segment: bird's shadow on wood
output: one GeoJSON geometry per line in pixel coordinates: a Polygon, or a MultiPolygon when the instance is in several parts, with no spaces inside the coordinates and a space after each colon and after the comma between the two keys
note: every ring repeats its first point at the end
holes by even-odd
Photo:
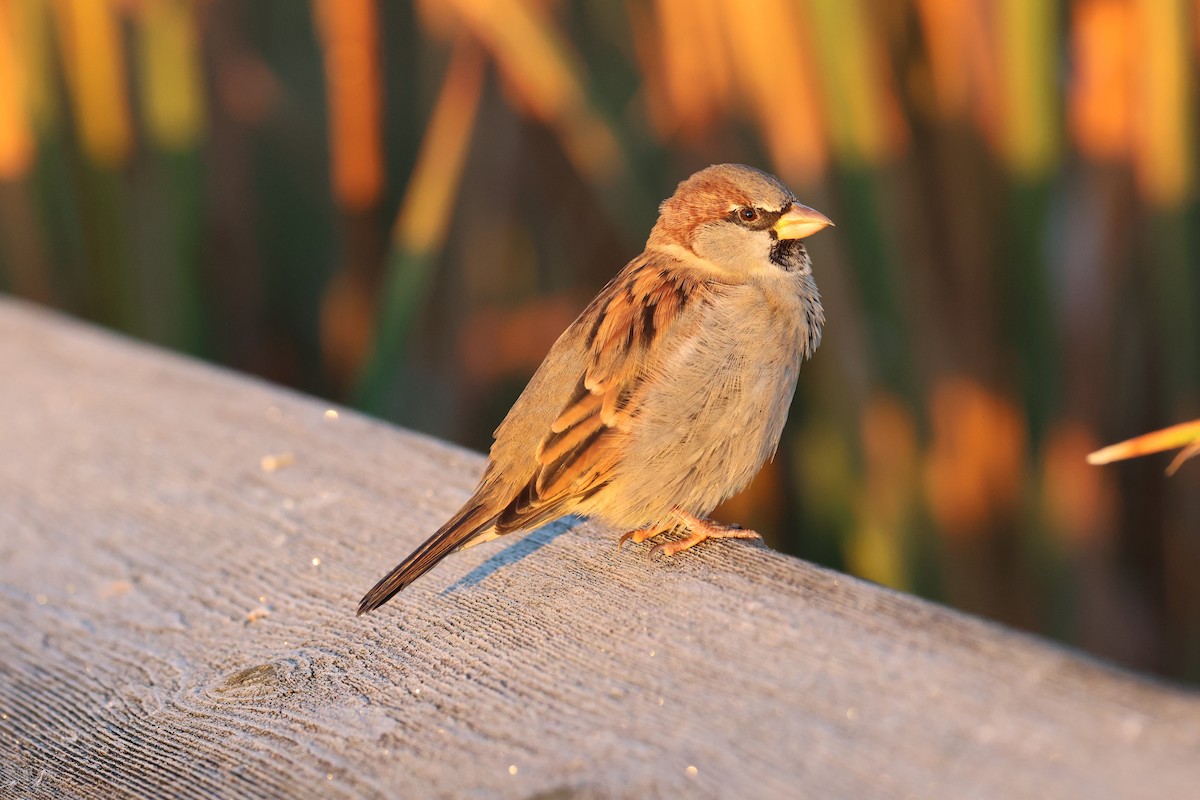
{"type": "Polygon", "coordinates": [[[540,549],[581,522],[577,517],[567,516],[540,527],[492,556],[441,592],[441,596],[447,596],[459,590],[477,585],[501,568],[516,563],[540,549]]]}

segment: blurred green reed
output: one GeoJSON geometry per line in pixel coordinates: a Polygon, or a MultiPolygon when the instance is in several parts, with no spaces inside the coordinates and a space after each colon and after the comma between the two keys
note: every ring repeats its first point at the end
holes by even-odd
{"type": "Polygon", "coordinates": [[[1123,663],[1194,682],[1200,672],[1200,500],[1196,461],[1164,479],[1165,458],[1094,468],[1083,457],[1103,444],[1198,416],[1200,378],[1194,129],[1198,4],[1123,0],[960,2],[956,0],[763,0],[759,3],[453,0],[399,4],[357,0],[235,2],[231,0],[0,0],[0,287],[132,334],[303,388],[480,449],[557,334],[644,240],[659,200],[694,169],[716,161],[746,161],[777,173],[838,225],[810,242],[829,318],[824,347],[805,369],[781,453],[752,486],[719,513],[764,531],[775,547],[1078,645],[1123,663]]]}

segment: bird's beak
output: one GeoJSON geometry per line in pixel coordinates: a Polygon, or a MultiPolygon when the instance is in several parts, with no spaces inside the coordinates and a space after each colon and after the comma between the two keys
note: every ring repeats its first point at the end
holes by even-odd
{"type": "Polygon", "coordinates": [[[791,209],[779,218],[773,228],[778,239],[784,240],[805,238],[835,223],[823,214],[813,209],[793,202],[791,209]]]}

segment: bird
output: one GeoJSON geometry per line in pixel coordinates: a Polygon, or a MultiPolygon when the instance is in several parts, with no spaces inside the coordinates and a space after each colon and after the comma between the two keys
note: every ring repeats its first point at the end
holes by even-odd
{"type": "Polygon", "coordinates": [[[475,491],[458,512],[372,588],[359,603],[358,615],[377,609],[450,554],[514,532],[532,529],[569,514],[596,519],[626,531],[617,543],[641,543],[672,531],[684,536],[652,547],[649,556],[672,556],[713,538],[762,539],[756,531],[718,524],[706,517],[719,503],[744,487],[777,449],[802,364],[819,346],[825,318],[803,239],[833,224],[827,216],[802,204],[779,179],[754,167],[721,163],[700,170],[683,181],[662,205],[644,248],[604,288],[561,335],[493,435],[488,461],[475,491]]]}

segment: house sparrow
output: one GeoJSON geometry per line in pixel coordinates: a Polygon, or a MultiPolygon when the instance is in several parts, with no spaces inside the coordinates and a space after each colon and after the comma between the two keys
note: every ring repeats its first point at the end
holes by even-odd
{"type": "Polygon", "coordinates": [[[662,206],[643,253],[627,264],[560,337],[494,434],[489,461],[473,495],[450,520],[369,591],[360,602],[358,614],[378,608],[450,553],[571,514],[596,518],[628,531],[619,540],[639,543],[672,530],[686,532],[685,538],[657,545],[650,554],[673,555],[710,538],[762,538],[754,531],[720,525],[705,518],[719,503],[745,486],[778,446],[801,364],[820,344],[824,315],[802,239],[833,223],[824,215],[797,202],[791,192],[774,177],[747,166],[726,164],[708,167],[685,180],[662,206]]]}

